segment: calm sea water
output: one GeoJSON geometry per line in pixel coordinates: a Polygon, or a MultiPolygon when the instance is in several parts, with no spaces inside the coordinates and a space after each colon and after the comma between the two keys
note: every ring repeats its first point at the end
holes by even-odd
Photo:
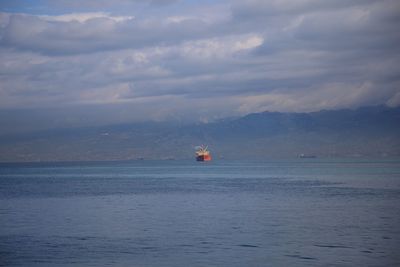
{"type": "Polygon", "coordinates": [[[299,159],[261,162],[217,161],[205,164],[189,161],[143,161],[124,163],[38,164],[0,164],[0,265],[7,266],[291,266],[400,266],[400,160],[335,160],[299,159]]]}

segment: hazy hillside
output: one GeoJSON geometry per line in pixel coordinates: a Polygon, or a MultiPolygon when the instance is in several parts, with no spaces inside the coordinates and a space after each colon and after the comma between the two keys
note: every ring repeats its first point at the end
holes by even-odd
{"type": "Polygon", "coordinates": [[[205,124],[181,125],[177,123],[143,123],[84,128],[58,129],[15,135],[5,135],[0,137],[0,161],[55,161],[104,160],[157,159],[171,159],[192,158],[195,145],[208,144],[215,158],[256,158],[295,157],[301,153],[323,157],[331,157],[348,156],[352,157],[371,156],[400,156],[400,108],[390,108],[379,106],[348,110],[324,111],[309,113],[286,113],[266,112],[248,115],[242,118],[226,120],[205,124]]]}

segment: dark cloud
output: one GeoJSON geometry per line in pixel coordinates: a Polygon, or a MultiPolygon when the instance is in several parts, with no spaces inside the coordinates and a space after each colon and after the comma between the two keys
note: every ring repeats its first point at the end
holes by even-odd
{"type": "MultiPolygon", "coordinates": [[[[80,16],[78,13],[75,20],[71,15],[71,21],[61,21],[56,18],[41,17],[26,15],[15,14],[9,16],[8,22],[2,30],[2,32],[0,44],[5,47],[11,47],[23,50],[28,50],[51,55],[63,55],[89,53],[93,53],[101,51],[112,50],[125,49],[129,48],[134,49],[150,46],[160,46],[172,45],[185,40],[195,40],[209,36],[216,35],[209,25],[198,19],[193,19],[189,18],[178,22],[174,22],[152,19],[141,21],[131,18],[105,16],[98,16],[98,14],[93,14],[93,18],[89,18],[83,21],[78,21],[80,16]]],[[[83,17],[89,16],[84,13],[83,17]]]]}
{"type": "Polygon", "coordinates": [[[264,20],[273,17],[282,17],[312,14],[313,13],[334,12],[341,9],[347,9],[355,7],[367,7],[374,3],[379,3],[379,0],[353,0],[349,1],[343,0],[327,0],[323,1],[313,0],[300,0],[296,1],[284,0],[273,0],[269,1],[257,0],[249,0],[247,1],[235,1],[235,3],[232,7],[233,15],[236,17],[247,20],[247,19],[252,20],[260,18],[264,20]]]}
{"type": "Polygon", "coordinates": [[[312,0],[290,1],[264,1],[254,0],[229,2],[163,1],[134,1],[120,0],[117,5],[110,6],[108,1],[85,1],[81,5],[76,1],[56,1],[47,9],[65,9],[69,11],[58,15],[52,13],[34,14],[2,12],[0,16],[0,108],[7,109],[79,106],[78,110],[84,110],[86,105],[94,105],[116,120],[136,120],[144,116],[149,119],[185,118],[206,119],[266,110],[289,111],[306,111],[377,104],[399,105],[400,93],[400,34],[398,30],[400,23],[400,10],[398,0],[371,1],[322,1],[312,0]]]}

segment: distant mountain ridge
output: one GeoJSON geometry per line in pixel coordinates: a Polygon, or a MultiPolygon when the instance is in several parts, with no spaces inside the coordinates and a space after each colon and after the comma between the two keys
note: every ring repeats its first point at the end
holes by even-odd
{"type": "Polygon", "coordinates": [[[374,107],[365,107],[354,110],[349,109],[337,110],[324,110],[316,112],[306,113],[286,113],[272,112],[254,113],[235,120],[234,124],[249,127],[256,131],[261,131],[262,134],[288,132],[293,131],[331,131],[364,130],[379,127],[386,130],[399,130],[400,114],[400,108],[390,108],[383,106],[378,106],[374,107]]]}
{"type": "Polygon", "coordinates": [[[228,159],[245,158],[254,159],[284,157],[295,157],[300,154],[313,155],[320,157],[400,157],[400,108],[391,108],[384,106],[375,106],[356,109],[330,110],[307,113],[289,113],[269,112],[255,113],[239,118],[208,123],[184,124],[170,122],[158,123],[153,122],[66,129],[58,129],[0,137],[0,161],[69,161],[92,160],[129,160],[141,158],[148,159],[184,159],[193,157],[194,146],[201,144],[208,144],[215,159],[222,158],[228,159]]]}

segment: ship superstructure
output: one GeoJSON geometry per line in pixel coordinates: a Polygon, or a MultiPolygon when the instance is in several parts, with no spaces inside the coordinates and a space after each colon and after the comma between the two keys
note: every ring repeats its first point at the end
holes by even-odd
{"type": "Polygon", "coordinates": [[[199,161],[210,161],[211,159],[211,155],[209,151],[207,146],[202,146],[204,145],[196,147],[196,160],[199,161]]]}

